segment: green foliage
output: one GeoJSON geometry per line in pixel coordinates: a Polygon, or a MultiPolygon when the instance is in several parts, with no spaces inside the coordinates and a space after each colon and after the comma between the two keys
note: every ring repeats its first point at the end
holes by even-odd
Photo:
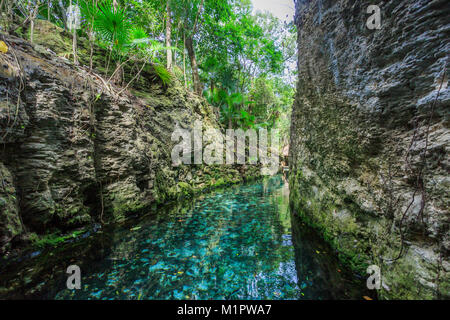
{"type": "Polygon", "coordinates": [[[149,39],[147,34],[145,30],[143,28],[139,27],[134,27],[130,32],[130,38],[131,42],[136,44],[141,48],[145,47],[146,42],[143,40],[149,39]]]}
{"type": "Polygon", "coordinates": [[[130,41],[131,29],[131,24],[126,14],[125,8],[120,8],[114,9],[112,0],[103,0],[98,6],[98,10],[95,11],[94,28],[100,39],[104,41],[119,51],[130,41]]]}
{"type": "Polygon", "coordinates": [[[43,236],[38,236],[37,234],[33,233],[30,234],[30,239],[33,244],[34,245],[39,248],[54,247],[70,239],[76,238],[83,234],[86,231],[82,230],[77,230],[79,231],[74,231],[73,233],[66,235],[61,235],[57,233],[50,234],[43,236]]]}
{"type": "Polygon", "coordinates": [[[163,66],[156,64],[152,66],[154,68],[155,74],[162,82],[164,86],[168,86],[172,81],[173,79],[173,75],[163,66]]]}
{"type": "MultiPolygon", "coordinates": [[[[106,67],[99,67],[96,61],[96,67],[111,76],[114,71],[111,65],[121,69],[114,74],[121,79],[122,70],[137,70],[133,66],[149,64],[153,66],[155,75],[166,86],[176,79],[180,80],[193,90],[195,79],[191,59],[195,58],[201,87],[207,100],[218,109],[221,123],[226,127],[263,128],[276,128],[281,130],[283,138],[288,135],[290,110],[295,86],[296,32],[294,23],[282,22],[269,13],[253,13],[252,2],[248,0],[116,0],[51,0],[40,2],[38,19],[48,19],[53,23],[66,28],[67,20],[66,11],[69,4],[79,4],[82,16],[82,29],[77,31],[79,37],[88,36],[91,45],[99,45],[110,50],[109,56],[96,60],[105,62],[106,67]],[[172,70],[165,69],[167,50],[173,53],[172,70]],[[189,37],[193,42],[194,58],[186,48],[186,41],[189,37]],[[170,34],[170,39],[166,39],[166,34],[170,34]],[[167,24],[169,17],[171,22],[167,24]]],[[[19,0],[14,7],[15,13],[24,18],[28,17],[28,11],[36,5],[37,0],[19,0]]],[[[132,79],[134,74],[125,76],[132,79]]]]}
{"type": "Polygon", "coordinates": [[[240,127],[246,128],[250,128],[254,127],[255,123],[255,117],[254,115],[250,115],[247,111],[243,110],[240,110],[240,116],[238,120],[240,127]]]}

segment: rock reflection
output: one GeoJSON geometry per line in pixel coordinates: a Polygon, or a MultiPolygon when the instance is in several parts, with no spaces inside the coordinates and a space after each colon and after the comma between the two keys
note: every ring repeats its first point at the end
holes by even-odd
{"type": "MultiPolygon", "coordinates": [[[[32,280],[28,285],[16,284],[16,292],[22,291],[22,297],[58,299],[329,299],[362,298],[361,281],[346,280],[354,277],[339,266],[333,254],[313,232],[307,231],[298,220],[291,226],[288,186],[279,175],[260,182],[226,188],[190,201],[181,201],[140,218],[102,232],[77,243],[67,245],[58,249],[58,253],[48,251],[18,267],[21,271],[33,269],[28,275],[32,280]],[[68,262],[80,265],[82,272],[82,289],[73,291],[65,289],[65,269],[68,262]]],[[[9,269],[9,280],[3,283],[10,288],[16,277],[9,269]]]]}

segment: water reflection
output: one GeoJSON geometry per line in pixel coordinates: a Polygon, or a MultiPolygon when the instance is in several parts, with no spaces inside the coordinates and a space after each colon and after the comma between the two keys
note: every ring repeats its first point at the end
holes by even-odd
{"type": "Polygon", "coordinates": [[[291,227],[291,215],[288,202],[289,189],[280,176],[259,182],[220,190],[188,202],[182,202],[155,213],[87,239],[81,246],[84,250],[75,250],[78,245],[68,245],[60,249],[59,260],[54,255],[49,259],[48,252],[27,264],[42,271],[30,276],[34,284],[45,281],[47,290],[37,290],[34,297],[57,299],[331,299],[362,298],[363,292],[361,281],[354,281],[354,277],[338,264],[334,256],[322,241],[298,222],[291,227]],[[49,276],[48,272],[67,264],[64,257],[70,257],[71,263],[80,265],[82,270],[82,290],[71,291],[64,288],[66,279],[62,276],[49,276]]]}

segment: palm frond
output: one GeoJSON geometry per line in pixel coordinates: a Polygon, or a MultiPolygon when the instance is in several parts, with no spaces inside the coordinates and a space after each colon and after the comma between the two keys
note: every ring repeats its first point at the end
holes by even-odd
{"type": "Polygon", "coordinates": [[[114,10],[111,0],[105,0],[98,5],[98,10],[94,22],[94,29],[102,40],[111,43],[115,47],[120,49],[122,46],[129,42],[130,38],[131,24],[127,16],[124,8],[118,8],[114,10]]]}
{"type": "Polygon", "coordinates": [[[170,72],[170,71],[165,68],[165,67],[161,65],[155,64],[153,66],[155,73],[156,76],[163,82],[164,86],[167,86],[172,82],[173,76],[170,72]]]}

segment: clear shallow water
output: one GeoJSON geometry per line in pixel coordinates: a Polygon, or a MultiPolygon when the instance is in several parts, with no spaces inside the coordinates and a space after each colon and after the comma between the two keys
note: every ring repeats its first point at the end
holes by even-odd
{"type": "MultiPolygon", "coordinates": [[[[164,209],[123,225],[102,232],[75,244],[68,244],[57,252],[53,251],[40,254],[37,260],[19,268],[26,270],[41,270],[28,282],[41,288],[30,296],[51,299],[361,299],[366,293],[363,279],[358,279],[339,264],[334,254],[328,246],[290,213],[288,202],[289,190],[280,177],[274,177],[265,181],[227,188],[213,192],[190,201],[177,203],[174,207],[164,209]],[[64,272],[69,264],[79,264],[82,274],[82,290],[65,289],[66,276],[64,272]]],[[[28,288],[26,296],[33,291],[28,288]]]]}

